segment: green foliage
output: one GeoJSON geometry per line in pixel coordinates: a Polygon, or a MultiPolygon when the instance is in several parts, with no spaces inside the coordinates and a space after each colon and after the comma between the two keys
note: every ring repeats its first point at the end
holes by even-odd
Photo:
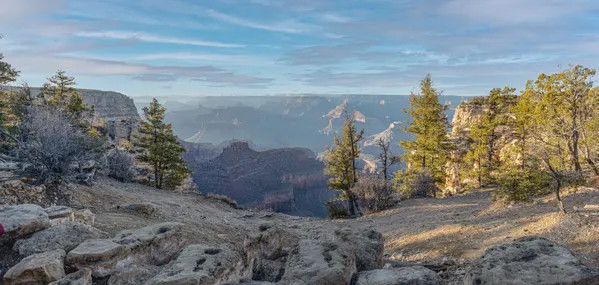
{"type": "Polygon", "coordinates": [[[343,200],[344,201],[336,200],[332,200],[334,201],[330,201],[326,204],[328,209],[329,217],[333,219],[338,219],[347,218],[348,216],[347,209],[341,205],[347,204],[347,202],[343,200]]]}
{"type": "Polygon", "coordinates": [[[546,194],[550,191],[551,177],[545,172],[538,170],[530,170],[524,171],[518,168],[510,167],[512,168],[507,168],[497,176],[497,182],[499,187],[494,194],[494,199],[502,199],[508,201],[529,201],[532,197],[546,194]]]}
{"type": "Polygon", "coordinates": [[[498,127],[506,125],[511,118],[509,114],[510,108],[516,104],[517,97],[514,93],[516,89],[508,87],[502,89],[496,88],[490,91],[490,95],[480,100],[484,109],[484,113],[472,127],[468,137],[470,148],[464,159],[467,164],[473,166],[468,174],[469,177],[474,178],[478,181],[478,187],[482,187],[484,184],[493,182],[492,172],[496,170],[500,163],[498,153],[497,141],[501,138],[497,131],[498,127]]]}
{"type": "Polygon", "coordinates": [[[411,169],[401,170],[396,172],[395,177],[393,181],[395,189],[403,196],[408,199],[413,198],[436,197],[438,192],[440,191],[439,187],[435,184],[434,177],[427,171],[419,171],[411,169]]]}
{"type": "MultiPolygon", "coordinates": [[[[345,113],[345,121],[342,130],[341,138],[338,134],[335,135],[332,149],[327,147],[324,158],[325,166],[325,173],[331,176],[328,182],[329,189],[333,189],[343,191],[342,197],[347,199],[357,207],[356,198],[351,189],[354,187],[358,180],[358,175],[356,165],[356,161],[360,155],[360,150],[358,146],[359,142],[363,139],[363,130],[358,131],[355,124],[355,120],[353,116],[345,113]]],[[[352,215],[353,211],[354,207],[352,207],[352,215]]]]}
{"type": "Polygon", "coordinates": [[[182,157],[183,154],[186,150],[178,141],[172,130],[172,125],[164,123],[165,108],[154,98],[149,107],[144,108],[144,116],[146,120],[141,122],[140,135],[136,136],[135,147],[143,153],[137,159],[153,166],[154,179],[153,183],[155,187],[160,189],[164,188],[171,189],[180,185],[182,180],[186,178],[191,173],[182,157]]]}
{"type": "Polygon", "coordinates": [[[410,169],[418,172],[423,171],[429,171],[437,182],[441,183],[444,179],[445,174],[444,170],[452,146],[447,137],[449,126],[448,119],[446,111],[448,107],[439,103],[439,96],[442,94],[433,87],[433,82],[429,74],[421,82],[420,86],[421,88],[420,94],[411,93],[410,98],[410,105],[409,110],[403,110],[413,118],[405,130],[414,136],[414,140],[407,140],[401,141],[401,145],[405,150],[404,159],[410,169]]]}

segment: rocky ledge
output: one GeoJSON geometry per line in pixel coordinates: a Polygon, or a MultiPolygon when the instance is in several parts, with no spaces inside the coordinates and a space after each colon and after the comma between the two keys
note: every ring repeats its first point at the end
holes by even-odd
{"type": "MultiPolygon", "coordinates": [[[[417,265],[401,266],[383,261],[384,241],[380,233],[369,230],[358,231],[347,227],[334,227],[323,229],[308,236],[266,223],[246,235],[243,244],[188,244],[182,239],[184,224],[173,222],[155,224],[143,228],[122,231],[113,236],[93,227],[93,214],[88,210],[76,211],[67,207],[53,207],[45,209],[35,205],[22,204],[0,208],[0,223],[6,226],[6,233],[0,240],[0,275],[5,285],[88,285],[97,284],[120,285],[201,285],[413,285],[446,284],[440,274],[426,267],[417,265]]],[[[599,271],[584,266],[567,248],[542,238],[530,237],[488,249],[480,259],[473,262],[462,281],[466,285],[495,284],[582,284],[599,276],[599,271]]]]}

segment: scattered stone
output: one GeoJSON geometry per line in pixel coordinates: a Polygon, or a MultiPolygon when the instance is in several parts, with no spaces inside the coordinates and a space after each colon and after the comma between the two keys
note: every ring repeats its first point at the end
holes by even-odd
{"type": "Polygon", "coordinates": [[[92,240],[88,240],[82,243],[74,249],[69,252],[66,258],[66,264],[71,267],[78,269],[90,268],[94,277],[104,277],[108,276],[116,269],[126,263],[127,256],[130,252],[130,249],[123,245],[114,242],[108,239],[94,239],[92,240]]]}
{"type": "Polygon", "coordinates": [[[117,209],[120,209],[129,212],[136,213],[148,216],[155,212],[155,206],[149,203],[139,203],[137,204],[125,204],[117,206],[117,209]]]}
{"type": "Polygon", "coordinates": [[[47,285],[92,285],[92,273],[90,269],[85,268],[79,271],[67,275],[63,278],[57,281],[53,282],[47,285]]]}
{"type": "Polygon", "coordinates": [[[465,277],[464,284],[471,285],[486,284],[490,285],[499,284],[570,284],[588,278],[599,275],[598,271],[587,267],[566,248],[541,237],[527,237],[517,240],[513,243],[489,248],[479,260],[475,262],[465,277]]]}
{"type": "Polygon", "coordinates": [[[244,258],[242,252],[231,245],[221,245],[217,247],[202,245],[188,245],[177,258],[170,263],[156,276],[146,283],[146,285],[166,285],[170,284],[185,285],[214,285],[219,284],[234,283],[244,279],[251,279],[252,272],[250,267],[245,266],[244,258]]]}
{"type": "Polygon", "coordinates": [[[433,271],[422,266],[414,266],[412,267],[407,267],[387,269],[379,269],[360,273],[356,285],[440,285],[441,281],[438,275],[433,271]]]}
{"type": "Polygon", "coordinates": [[[43,210],[47,213],[50,220],[51,225],[53,226],[61,224],[68,222],[72,222],[75,221],[74,211],[70,208],[65,206],[53,206],[45,209],[43,210]]]}
{"type": "Polygon", "coordinates": [[[0,197],[14,197],[7,200],[4,200],[4,202],[10,202],[9,205],[26,204],[41,204],[46,196],[46,187],[43,185],[36,186],[28,184],[20,180],[11,180],[0,184],[0,197]]]}
{"type": "Polygon", "coordinates": [[[13,249],[23,256],[28,256],[34,254],[58,249],[62,249],[68,252],[72,250],[85,241],[89,239],[96,239],[109,238],[108,234],[95,228],[82,224],[74,222],[69,222],[34,233],[30,238],[16,241],[13,249]]]}
{"type": "Polygon", "coordinates": [[[332,284],[345,285],[349,285],[352,279],[357,272],[355,256],[348,245],[335,241],[327,240],[323,241],[311,240],[302,240],[291,252],[285,268],[285,272],[281,280],[281,284],[308,285],[327,285],[332,284]]]}
{"type": "Polygon", "coordinates": [[[79,210],[74,213],[75,221],[91,226],[93,226],[95,222],[95,214],[94,214],[88,209],[81,209],[83,210],[79,210]]]}
{"type": "Polygon", "coordinates": [[[16,265],[8,270],[4,276],[4,285],[45,285],[49,283],[60,279],[65,276],[64,265],[64,258],[66,254],[62,249],[53,251],[32,255],[24,259],[16,265]]]}
{"type": "Polygon", "coordinates": [[[22,205],[17,205],[0,208],[0,224],[2,224],[8,236],[12,238],[16,238],[24,236],[46,228],[50,227],[50,221],[47,214],[40,206],[31,204],[20,204],[22,205]]]}

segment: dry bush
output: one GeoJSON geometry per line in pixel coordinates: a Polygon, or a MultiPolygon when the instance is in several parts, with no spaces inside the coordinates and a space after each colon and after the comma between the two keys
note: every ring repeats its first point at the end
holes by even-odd
{"type": "Polygon", "coordinates": [[[92,160],[100,158],[101,140],[98,138],[92,137],[84,133],[82,129],[74,125],[72,121],[63,113],[49,108],[38,107],[28,113],[23,122],[23,140],[27,147],[23,152],[27,160],[32,166],[28,168],[36,176],[43,181],[54,181],[59,182],[63,180],[68,180],[81,173],[81,166],[92,160]]]}
{"type": "Polygon", "coordinates": [[[372,175],[365,175],[361,177],[359,183],[351,190],[363,200],[367,209],[372,212],[376,212],[391,208],[396,204],[395,191],[390,184],[387,184],[376,176],[372,175]]]}
{"type": "Polygon", "coordinates": [[[429,172],[425,171],[416,172],[412,171],[400,171],[397,175],[395,179],[396,185],[397,190],[403,195],[407,198],[414,198],[435,197],[440,191],[439,187],[435,184],[434,178],[429,172]]]}
{"type": "Polygon", "coordinates": [[[106,158],[106,165],[107,175],[122,182],[131,182],[137,173],[135,169],[135,160],[133,156],[125,151],[116,148],[107,153],[106,158]]]}
{"type": "Polygon", "coordinates": [[[208,193],[205,198],[217,200],[224,202],[230,206],[235,209],[245,209],[245,207],[241,205],[238,204],[238,202],[225,195],[218,194],[214,193],[208,193]]]}
{"type": "Polygon", "coordinates": [[[333,200],[326,203],[329,215],[329,218],[333,219],[337,219],[348,218],[350,217],[348,206],[349,206],[349,201],[347,200],[333,200]]]}

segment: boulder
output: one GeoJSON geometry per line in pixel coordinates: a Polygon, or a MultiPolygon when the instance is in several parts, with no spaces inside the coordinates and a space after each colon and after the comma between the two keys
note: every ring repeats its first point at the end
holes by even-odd
{"type": "Polygon", "coordinates": [[[92,285],[92,273],[90,269],[85,268],[79,271],[70,274],[57,281],[53,282],[47,285],[92,285]]]}
{"type": "Polygon", "coordinates": [[[301,240],[297,246],[293,248],[285,268],[285,272],[280,282],[282,284],[307,285],[326,285],[330,284],[343,285],[349,285],[357,272],[356,265],[355,255],[351,247],[347,244],[342,243],[336,240],[329,240],[320,241],[314,240],[301,240]]]}
{"type": "Polygon", "coordinates": [[[117,209],[120,209],[127,212],[135,213],[145,215],[147,216],[152,214],[155,210],[155,206],[153,204],[147,203],[139,203],[135,204],[125,204],[117,206],[117,209]]]}
{"type": "Polygon", "coordinates": [[[62,249],[67,252],[71,251],[83,242],[89,239],[96,239],[109,238],[108,234],[95,228],[82,224],[74,222],[67,222],[35,233],[29,238],[16,241],[14,245],[14,250],[19,252],[20,255],[27,256],[34,254],[58,249],[62,249]]]}
{"type": "Polygon", "coordinates": [[[88,209],[81,209],[83,210],[79,210],[74,213],[75,221],[91,226],[93,226],[95,222],[95,215],[88,209]]]}
{"type": "Polygon", "coordinates": [[[341,239],[342,242],[350,244],[355,252],[356,256],[356,266],[358,271],[365,271],[377,269],[381,269],[384,264],[383,260],[384,250],[384,239],[381,233],[373,230],[369,230],[357,231],[348,227],[336,230],[335,231],[335,237],[341,239]]]}
{"type": "Polygon", "coordinates": [[[163,265],[169,262],[176,253],[180,251],[182,240],[181,230],[183,225],[179,223],[163,223],[135,230],[128,230],[120,232],[112,240],[108,239],[102,239],[88,240],[84,242],[71,251],[67,256],[66,261],[69,266],[79,269],[89,267],[95,277],[105,277],[120,269],[137,264],[150,265],[163,265]]]}
{"type": "Polygon", "coordinates": [[[47,228],[51,226],[49,218],[46,212],[40,206],[31,204],[20,204],[22,205],[17,205],[0,208],[0,224],[3,225],[7,235],[12,238],[18,238],[47,228]]]}
{"type": "Polygon", "coordinates": [[[246,256],[246,264],[254,264],[253,275],[253,280],[257,280],[275,282],[279,281],[284,273],[284,269],[290,249],[299,244],[299,238],[279,228],[264,225],[260,226],[261,232],[247,236],[244,241],[244,252],[246,256]]]}
{"type": "Polygon", "coordinates": [[[363,272],[360,273],[356,285],[441,285],[441,280],[435,272],[422,266],[413,266],[411,267],[407,267],[387,269],[380,269],[363,272]]]}
{"type": "Polygon", "coordinates": [[[598,271],[587,267],[566,248],[541,237],[527,237],[517,240],[513,243],[489,248],[479,260],[475,262],[469,270],[465,278],[464,284],[471,285],[486,284],[490,285],[499,284],[511,284],[515,285],[534,284],[570,284],[588,278],[599,275],[598,271]]]}
{"type": "Polygon", "coordinates": [[[177,258],[170,263],[156,276],[147,282],[146,285],[166,285],[170,284],[183,285],[219,285],[238,282],[244,279],[251,279],[252,272],[250,267],[245,266],[244,257],[242,251],[231,245],[221,245],[216,247],[203,245],[188,245],[180,254],[177,258]]]}
{"type": "Polygon", "coordinates": [[[61,224],[68,222],[72,222],[75,221],[74,211],[70,208],[65,206],[53,206],[45,209],[43,210],[47,213],[50,220],[51,225],[53,226],[61,224]]]}
{"type": "Polygon", "coordinates": [[[119,270],[113,273],[108,280],[108,285],[144,285],[147,281],[155,276],[160,272],[161,268],[157,266],[150,266],[152,265],[144,266],[137,266],[133,265],[119,270]]]}
{"type": "Polygon", "coordinates": [[[65,276],[64,265],[64,258],[66,254],[63,249],[32,255],[24,259],[16,265],[9,269],[4,276],[4,285],[45,285],[49,283],[60,279],[65,276]]]}
{"type": "Polygon", "coordinates": [[[130,249],[132,254],[131,258],[136,262],[141,264],[156,265],[163,265],[169,262],[175,254],[181,250],[182,242],[182,230],[183,224],[179,223],[162,223],[135,230],[126,230],[118,233],[113,240],[115,243],[123,245],[130,249]]]}
{"type": "Polygon", "coordinates": [[[66,264],[71,267],[78,269],[90,268],[94,277],[105,277],[111,274],[116,269],[128,264],[127,257],[131,251],[128,247],[114,242],[108,239],[95,239],[91,240],[88,240],[82,243],[74,249],[69,252],[66,258],[66,264]]]}

